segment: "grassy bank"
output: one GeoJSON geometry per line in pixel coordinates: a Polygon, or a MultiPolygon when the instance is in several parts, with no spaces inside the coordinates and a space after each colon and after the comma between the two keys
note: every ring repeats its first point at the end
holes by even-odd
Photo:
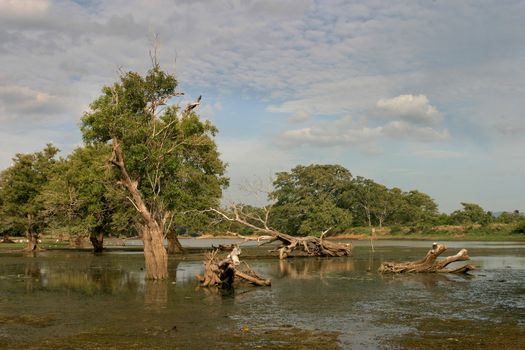
{"type": "MultiPolygon", "coordinates": [[[[333,235],[329,235],[328,239],[337,239],[368,240],[372,238],[375,240],[421,240],[446,241],[525,241],[525,233],[520,233],[516,231],[516,225],[508,224],[492,224],[483,226],[479,225],[459,226],[415,227],[406,227],[396,226],[379,228],[363,227],[358,227],[352,228],[341,234],[333,235]]],[[[69,245],[69,241],[65,240],[57,241],[57,238],[52,235],[42,235],[42,241],[39,246],[45,249],[92,249],[91,245],[88,240],[80,247],[73,247],[69,245]]],[[[11,237],[15,243],[0,243],[0,250],[5,251],[13,250],[14,251],[23,249],[26,245],[24,237],[11,237]]],[[[228,235],[223,232],[212,232],[195,238],[221,239],[226,239],[239,238],[232,235],[228,235]]],[[[124,238],[106,238],[104,244],[106,248],[117,247],[123,247],[124,238]]],[[[141,249],[141,247],[131,247],[130,245],[129,249],[141,249]]],[[[180,238],[194,238],[181,236],[180,238]]]]}
{"type": "Polygon", "coordinates": [[[353,228],[344,234],[334,236],[334,238],[365,239],[373,238],[380,240],[390,239],[399,240],[409,239],[414,240],[438,240],[442,241],[461,240],[490,241],[525,241],[525,234],[516,232],[516,225],[508,224],[491,224],[484,226],[479,225],[457,226],[411,227],[396,226],[379,228],[361,227],[353,228]]]}

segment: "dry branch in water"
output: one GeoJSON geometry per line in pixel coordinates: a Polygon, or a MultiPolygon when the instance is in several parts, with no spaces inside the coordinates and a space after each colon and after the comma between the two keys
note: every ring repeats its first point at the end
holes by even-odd
{"type": "Polygon", "coordinates": [[[235,246],[226,258],[220,259],[218,255],[219,250],[216,250],[205,255],[204,267],[204,276],[197,275],[197,279],[201,282],[201,287],[211,287],[216,286],[224,289],[228,289],[232,287],[235,281],[235,276],[237,278],[258,286],[270,286],[272,282],[268,279],[265,279],[259,276],[244,262],[240,261],[239,256],[241,253],[241,249],[237,246],[235,246]]]}
{"type": "Polygon", "coordinates": [[[257,232],[266,234],[255,239],[245,238],[245,241],[251,240],[264,241],[261,245],[277,241],[281,242],[282,246],[275,249],[278,253],[280,259],[284,259],[291,255],[296,250],[301,251],[309,256],[333,257],[348,256],[352,256],[352,244],[327,241],[323,238],[330,229],[323,232],[320,237],[311,236],[301,237],[292,236],[275,230],[269,227],[268,223],[269,213],[269,209],[265,208],[265,217],[255,216],[243,212],[243,208],[238,206],[232,206],[233,216],[230,216],[216,209],[209,209],[219,215],[224,219],[232,222],[236,222],[253,229],[257,232]],[[260,223],[260,226],[252,223],[253,222],[260,223]]]}
{"type": "Polygon", "coordinates": [[[446,269],[445,267],[451,263],[457,261],[462,261],[469,260],[468,251],[465,249],[461,249],[456,255],[450,256],[440,260],[437,260],[438,256],[448,249],[446,246],[442,244],[433,243],[432,247],[423,259],[413,262],[388,262],[382,263],[379,269],[379,273],[410,273],[414,272],[419,273],[466,273],[470,270],[474,269],[474,266],[470,265],[466,265],[453,269],[446,269]]]}

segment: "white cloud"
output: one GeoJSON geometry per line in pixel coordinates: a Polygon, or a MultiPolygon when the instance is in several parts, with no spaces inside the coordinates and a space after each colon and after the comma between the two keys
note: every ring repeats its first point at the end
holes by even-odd
{"type": "Polygon", "coordinates": [[[307,127],[297,129],[289,130],[283,133],[282,137],[284,141],[292,145],[311,145],[323,147],[346,146],[357,146],[366,151],[377,148],[371,145],[376,143],[382,132],[381,128],[373,128],[356,123],[349,117],[345,117],[334,121],[330,121],[315,123],[307,127]]]}
{"type": "MultiPolygon", "coordinates": [[[[227,127],[231,134],[249,135],[268,148],[277,134],[290,145],[325,146],[321,148],[310,147],[300,160],[305,163],[313,160],[311,149],[316,150],[318,159],[328,159],[339,150],[336,145],[351,146],[366,152],[378,152],[382,147],[385,155],[380,163],[386,164],[392,148],[403,147],[404,142],[448,141],[450,149],[461,153],[468,147],[468,157],[487,153],[485,165],[491,164],[490,154],[512,164],[516,173],[523,175],[525,168],[510,155],[523,158],[522,135],[525,122],[522,99],[525,94],[525,70],[520,69],[525,56],[522,34],[525,2],[511,0],[503,6],[489,2],[460,2],[452,6],[447,2],[436,2],[316,1],[216,1],[126,0],[83,2],[59,1],[0,0],[0,78],[3,89],[0,93],[1,148],[4,159],[6,150],[18,151],[4,136],[7,131],[16,131],[23,119],[27,142],[45,144],[52,128],[58,133],[77,135],[71,144],[79,142],[77,123],[83,109],[100,93],[100,87],[115,80],[118,67],[144,72],[149,66],[148,50],[152,33],[159,33],[161,42],[161,64],[170,70],[176,61],[178,80],[196,94],[216,94],[211,107],[203,104],[201,113],[212,116],[221,131],[227,127]],[[230,118],[231,105],[224,101],[236,99],[258,101],[252,116],[248,103],[242,103],[243,124],[230,118]],[[252,123],[250,118],[264,115],[269,121],[252,123]],[[358,118],[350,122],[343,117],[348,115],[358,118]]],[[[253,164],[245,162],[233,169],[246,175],[253,164]]],[[[237,154],[233,148],[225,146],[224,156],[231,160],[227,153],[237,154]]],[[[349,159],[349,152],[344,151],[339,159],[349,159]]],[[[24,144],[24,136],[20,133],[17,143],[24,144]]],[[[376,173],[383,171],[378,165],[376,173]]]]}
{"type": "Polygon", "coordinates": [[[389,99],[381,99],[377,102],[375,107],[370,111],[370,115],[373,117],[389,119],[399,119],[411,123],[427,125],[439,124],[443,119],[443,115],[434,106],[430,105],[428,98],[424,95],[408,95],[402,95],[389,99]]]}
{"type": "Polygon", "coordinates": [[[424,142],[439,141],[447,139],[449,136],[448,130],[437,130],[431,127],[425,126],[421,126],[409,123],[405,121],[392,121],[383,126],[382,129],[384,135],[393,139],[399,140],[402,139],[406,139],[424,142]]]}
{"type": "Polygon", "coordinates": [[[47,115],[64,111],[66,107],[63,101],[59,98],[42,91],[34,90],[25,86],[0,86],[0,121],[5,121],[10,119],[23,118],[27,116],[27,114],[34,115],[47,115]]]}
{"type": "Polygon", "coordinates": [[[378,143],[388,138],[397,141],[407,141],[428,142],[441,141],[449,138],[449,133],[446,129],[438,130],[435,125],[429,126],[425,124],[436,124],[442,121],[442,116],[435,108],[430,105],[428,99],[424,96],[401,95],[393,99],[380,99],[376,105],[380,106],[381,112],[389,112],[388,114],[393,120],[381,125],[373,125],[365,116],[356,121],[349,117],[339,118],[333,121],[315,122],[309,122],[308,126],[301,128],[289,130],[283,133],[282,138],[293,145],[314,145],[322,147],[329,147],[350,145],[357,146],[362,150],[368,152],[373,149],[375,153],[379,149],[378,143]]]}
{"type": "Polygon", "coordinates": [[[41,16],[45,14],[48,10],[50,6],[49,1],[43,0],[0,0],[0,18],[29,18],[37,16],[41,16]]]}

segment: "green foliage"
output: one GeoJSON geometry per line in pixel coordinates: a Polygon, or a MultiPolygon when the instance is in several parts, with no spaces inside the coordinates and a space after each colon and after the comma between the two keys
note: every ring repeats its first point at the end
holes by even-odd
{"type": "Polygon", "coordinates": [[[462,202],[463,210],[457,210],[450,214],[450,223],[458,225],[462,225],[477,224],[486,225],[492,222],[494,218],[490,212],[485,212],[483,208],[477,204],[473,203],[466,203],[462,202]]]}
{"type": "Polygon", "coordinates": [[[107,160],[111,154],[111,146],[104,144],[95,145],[77,148],[69,156],[56,164],[54,170],[39,196],[39,200],[45,209],[47,219],[50,227],[58,231],[60,230],[70,235],[86,235],[103,233],[117,235],[128,235],[136,233],[134,221],[134,209],[126,197],[123,189],[115,185],[116,177],[112,169],[107,166],[107,160]]]}
{"type": "Polygon", "coordinates": [[[184,225],[198,225],[207,218],[204,214],[198,215],[196,211],[218,205],[223,189],[228,183],[228,179],[224,176],[225,164],[220,160],[216,145],[213,139],[218,130],[208,121],[202,120],[190,109],[182,111],[178,106],[169,104],[173,97],[180,95],[176,92],[177,82],[174,76],[162,71],[156,64],[144,77],[132,71],[122,75],[119,82],[103,88],[102,95],[91,104],[91,110],[83,115],[81,128],[85,142],[89,144],[104,144],[117,139],[121,145],[124,155],[126,169],[132,179],[137,182],[139,191],[154,218],[160,223],[170,213],[170,221],[167,226],[184,225]]]}
{"type": "Polygon", "coordinates": [[[521,219],[521,220],[517,222],[515,227],[513,231],[514,233],[525,234],[525,219],[521,219]]]}
{"type": "Polygon", "coordinates": [[[311,165],[307,166],[297,166],[290,171],[277,173],[274,183],[275,191],[269,196],[277,201],[272,210],[271,223],[274,228],[290,234],[305,235],[318,234],[331,227],[333,232],[341,232],[350,226],[352,222],[351,212],[338,205],[341,195],[350,184],[352,176],[348,170],[338,165],[311,165]]]}
{"type": "Polygon", "coordinates": [[[405,223],[409,223],[413,225],[423,225],[421,226],[429,225],[437,221],[438,215],[438,207],[434,200],[428,195],[416,190],[414,190],[403,194],[403,204],[399,211],[399,222],[405,223]]]}
{"type": "Polygon", "coordinates": [[[515,223],[525,218],[523,214],[518,210],[514,210],[513,212],[503,212],[496,218],[496,222],[510,224],[515,223]]]}
{"type": "Polygon", "coordinates": [[[49,143],[42,151],[30,154],[17,154],[13,160],[13,164],[0,174],[0,198],[2,198],[2,204],[0,208],[0,219],[6,233],[15,234],[22,234],[20,233],[32,234],[39,233],[45,228],[46,220],[42,204],[38,199],[39,194],[48,181],[50,176],[56,163],[55,155],[60,151],[49,143]]]}

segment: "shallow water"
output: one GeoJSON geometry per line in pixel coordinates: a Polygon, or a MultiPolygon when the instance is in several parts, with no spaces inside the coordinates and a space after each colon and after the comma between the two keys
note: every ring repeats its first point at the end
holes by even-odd
{"type": "MultiPolygon", "coordinates": [[[[459,248],[468,248],[472,261],[478,268],[470,276],[442,275],[380,275],[375,271],[383,260],[416,260],[425,255],[431,243],[419,241],[375,241],[373,254],[369,242],[361,241],[355,244],[354,256],[349,258],[293,258],[285,261],[264,257],[267,248],[245,248],[243,253],[251,267],[261,275],[272,279],[272,288],[243,286],[228,294],[198,288],[194,275],[202,271],[202,256],[192,255],[170,260],[170,280],[166,282],[144,282],[143,255],[139,252],[112,252],[96,255],[86,252],[46,251],[30,257],[15,253],[0,253],[0,348],[65,349],[132,348],[178,349],[255,348],[296,349],[332,348],[355,349],[428,348],[426,341],[440,339],[440,348],[451,348],[462,339],[473,335],[477,337],[473,348],[488,348],[492,337],[490,330],[497,326],[510,331],[513,342],[509,348],[525,348],[525,283],[525,252],[523,243],[501,242],[448,242],[449,252],[454,255],[459,248]]],[[[213,242],[201,240],[182,240],[185,246],[202,247],[213,242]]]]}

